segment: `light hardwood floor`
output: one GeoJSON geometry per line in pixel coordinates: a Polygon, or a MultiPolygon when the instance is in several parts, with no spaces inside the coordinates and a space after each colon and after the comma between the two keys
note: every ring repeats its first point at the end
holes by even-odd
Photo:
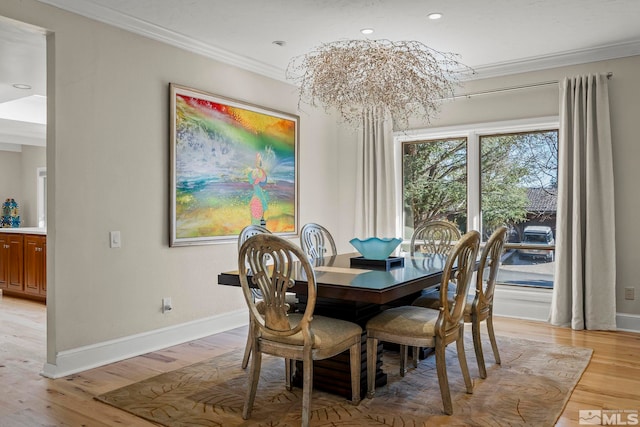
{"type": "MultiPolygon", "coordinates": [[[[155,425],[94,400],[94,396],[164,372],[173,370],[244,346],[247,328],[241,328],[97,368],[56,380],[50,380],[39,375],[45,361],[45,309],[44,304],[3,296],[0,300],[0,427],[68,426],[151,426],[155,425]]],[[[595,354],[570,399],[557,425],[562,426],[578,426],[579,409],[603,409],[640,410],[640,334],[623,332],[578,331],[552,327],[545,323],[502,318],[496,318],[495,325],[497,335],[520,337],[539,341],[592,348],[595,354]]],[[[486,363],[492,363],[492,356],[489,351],[486,363]]]]}

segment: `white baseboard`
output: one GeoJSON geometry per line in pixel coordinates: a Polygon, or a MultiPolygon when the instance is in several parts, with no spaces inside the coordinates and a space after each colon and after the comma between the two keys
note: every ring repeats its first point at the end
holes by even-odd
{"type": "Polygon", "coordinates": [[[617,330],[623,331],[636,332],[640,332],[640,315],[623,313],[617,313],[616,318],[617,330]]]}
{"type": "Polygon", "coordinates": [[[55,364],[45,363],[41,375],[50,378],[58,378],[136,356],[201,338],[242,326],[247,325],[249,316],[246,309],[237,311],[147,332],[61,352],[57,353],[55,364]]]}
{"type": "MultiPolygon", "coordinates": [[[[45,364],[41,375],[50,378],[58,378],[161,349],[246,325],[249,321],[246,309],[229,313],[122,338],[66,351],[57,354],[55,364],[45,364]]],[[[498,285],[495,292],[494,315],[500,316],[542,321],[548,320],[552,291],[548,289],[506,286],[498,285]]],[[[618,330],[640,332],[640,315],[617,313],[618,330]]]]}
{"type": "MultiPolygon", "coordinates": [[[[502,286],[498,285],[495,291],[494,314],[498,316],[518,318],[529,320],[548,321],[550,310],[552,294],[553,290],[549,289],[528,287],[502,286]]],[[[616,318],[617,330],[633,332],[640,332],[640,315],[623,313],[617,313],[616,318]]]]}

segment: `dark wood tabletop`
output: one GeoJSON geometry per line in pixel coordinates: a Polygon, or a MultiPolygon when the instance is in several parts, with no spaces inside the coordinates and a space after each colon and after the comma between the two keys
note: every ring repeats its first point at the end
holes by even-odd
{"type": "MultiPolygon", "coordinates": [[[[392,267],[388,270],[383,266],[360,265],[362,260],[358,252],[327,257],[321,260],[317,260],[314,270],[316,275],[317,291],[318,298],[326,298],[338,300],[370,303],[382,305],[418,292],[426,288],[436,286],[441,282],[442,273],[446,260],[445,256],[432,254],[417,254],[413,256],[402,254],[397,258],[404,258],[404,265],[392,267]],[[352,258],[356,258],[356,265],[351,266],[352,258]]],[[[217,280],[220,285],[240,286],[238,270],[220,273],[217,280]]],[[[307,279],[299,276],[294,278],[295,283],[290,292],[302,295],[307,293],[307,279]]]]}

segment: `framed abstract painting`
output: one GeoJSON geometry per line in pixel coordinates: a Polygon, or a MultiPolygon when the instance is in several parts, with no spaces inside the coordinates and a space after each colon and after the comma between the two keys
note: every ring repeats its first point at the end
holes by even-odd
{"type": "Polygon", "coordinates": [[[299,117],[170,83],[170,162],[171,168],[170,191],[170,246],[199,245],[234,241],[245,226],[252,224],[263,225],[274,234],[294,236],[298,231],[298,149],[299,117]]]}

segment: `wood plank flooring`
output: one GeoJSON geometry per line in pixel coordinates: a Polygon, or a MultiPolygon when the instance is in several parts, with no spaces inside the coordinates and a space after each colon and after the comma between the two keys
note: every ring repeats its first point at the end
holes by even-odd
{"type": "MultiPolygon", "coordinates": [[[[39,375],[45,361],[45,341],[46,319],[45,306],[41,303],[4,296],[0,298],[0,427],[73,426],[151,426],[155,425],[94,400],[94,396],[164,372],[173,370],[244,346],[247,328],[241,328],[165,349],[55,380],[50,380],[39,375]]],[[[552,327],[545,323],[504,318],[497,318],[495,324],[496,334],[595,349],[593,357],[556,426],[578,426],[579,409],[595,409],[640,410],[640,334],[623,332],[579,331],[552,327]]],[[[488,352],[487,363],[493,363],[492,355],[488,352]]]]}

